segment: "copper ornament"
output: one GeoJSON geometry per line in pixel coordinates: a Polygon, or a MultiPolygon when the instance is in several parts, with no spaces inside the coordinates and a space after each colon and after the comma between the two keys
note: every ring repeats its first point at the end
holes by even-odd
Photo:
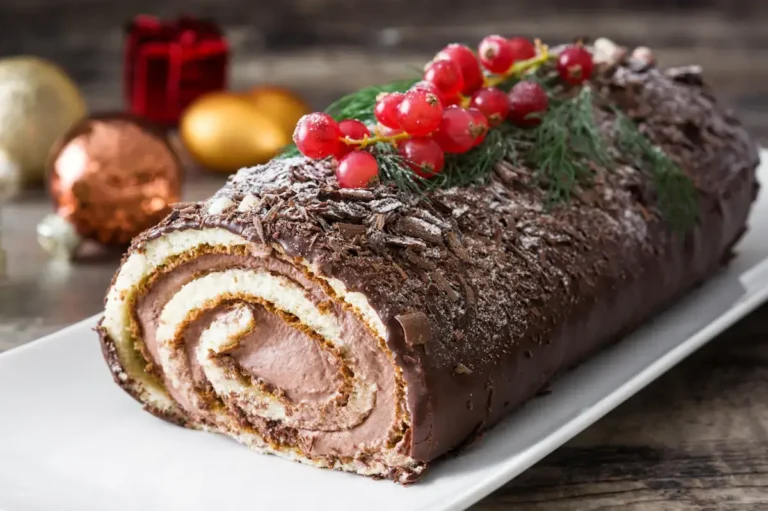
{"type": "Polygon", "coordinates": [[[181,164],[163,132],[147,121],[135,116],[119,113],[92,116],[74,125],[65,136],[54,145],[48,162],[50,192],[57,215],[72,225],[79,236],[108,245],[125,245],[136,235],[155,224],[165,216],[171,204],[180,200],[182,176],[181,164]]]}

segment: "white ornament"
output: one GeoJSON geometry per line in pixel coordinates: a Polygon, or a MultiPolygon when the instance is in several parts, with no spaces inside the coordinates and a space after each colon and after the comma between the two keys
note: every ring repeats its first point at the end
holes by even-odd
{"type": "Polygon", "coordinates": [[[57,215],[53,214],[48,214],[37,226],[38,242],[42,248],[55,257],[63,259],[68,259],[72,258],[83,241],[83,239],[77,232],[71,223],[57,215]]]}
{"type": "Polygon", "coordinates": [[[6,201],[17,194],[21,188],[21,169],[19,165],[9,157],[6,151],[0,149],[0,204],[6,201]]]}

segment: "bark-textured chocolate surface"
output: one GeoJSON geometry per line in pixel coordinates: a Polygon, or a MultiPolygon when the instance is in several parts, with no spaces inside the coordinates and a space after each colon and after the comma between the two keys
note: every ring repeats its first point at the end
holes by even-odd
{"type": "MultiPolygon", "coordinates": [[[[288,278],[299,286],[318,308],[330,307],[335,318],[355,315],[370,330],[345,339],[348,344],[365,343],[396,366],[391,376],[377,371],[375,380],[392,382],[394,388],[378,390],[396,396],[389,409],[397,436],[390,438],[392,450],[403,457],[374,460],[392,470],[361,468],[375,455],[371,446],[326,462],[330,466],[409,481],[416,477],[426,463],[471,439],[535,393],[556,374],[618,337],[714,272],[742,233],[756,189],[754,144],[735,119],[714,103],[695,70],[620,69],[595,83],[597,95],[623,110],[641,126],[642,131],[694,180],[699,194],[699,220],[687,233],[672,232],[654,206],[653,188],[645,174],[626,165],[604,171],[599,168],[592,186],[580,190],[570,203],[547,208],[547,198],[531,176],[535,170],[499,163],[487,184],[435,191],[419,197],[383,185],[370,190],[338,190],[330,163],[302,159],[276,160],[262,167],[242,170],[209,202],[179,208],[158,226],[138,238],[126,259],[121,275],[134,254],[156,257],[147,247],[173,233],[223,228],[247,240],[252,257],[295,269],[270,267],[242,260],[250,256],[230,249],[227,258],[185,271],[211,244],[191,245],[184,255],[165,261],[133,288],[137,296],[124,298],[129,315],[138,316],[152,285],[175,278],[155,312],[146,312],[130,332],[137,357],[166,387],[198,383],[198,395],[212,396],[205,406],[216,408],[222,400],[184,367],[159,361],[142,337],[148,329],[170,324],[170,304],[189,284],[225,270],[256,271],[257,266],[288,278]],[[328,289],[318,279],[336,279],[347,288],[328,289]],[[366,306],[385,328],[377,332],[366,306]],[[376,345],[376,335],[383,334],[385,345],[376,345]],[[167,369],[181,367],[174,380],[167,369]],[[258,247],[282,247],[271,253],[258,247]]],[[[242,403],[223,397],[228,412],[238,414],[243,432],[269,438],[272,448],[297,448],[298,456],[313,458],[313,447],[296,427],[242,411],[242,403]]],[[[116,380],[156,412],[194,425],[209,425],[188,401],[171,411],[161,409],[136,381],[143,376],[127,368],[109,328],[102,328],[102,340],[116,380]]],[[[197,326],[187,314],[169,340],[187,342],[186,358],[191,361],[206,332],[214,332],[216,316],[239,320],[232,304],[240,296],[235,292],[204,308],[210,317],[197,326]]],[[[353,370],[362,353],[346,361],[344,352],[328,352],[353,370]]],[[[363,427],[373,415],[349,420],[346,432],[363,427]]],[[[607,131],[612,124],[609,114],[597,112],[607,131]]],[[[315,429],[318,446],[328,442],[315,429]]],[[[355,376],[342,380],[355,388],[355,376]]],[[[345,396],[360,396],[363,392],[344,392],[345,396]]]]}

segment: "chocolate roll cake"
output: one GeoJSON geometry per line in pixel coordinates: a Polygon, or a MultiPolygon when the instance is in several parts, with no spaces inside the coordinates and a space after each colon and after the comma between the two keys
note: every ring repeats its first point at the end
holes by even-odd
{"type": "Polygon", "coordinates": [[[313,160],[300,156],[278,158],[264,165],[240,170],[210,201],[179,204],[167,218],[135,239],[109,289],[100,334],[104,354],[116,382],[154,415],[183,426],[225,434],[255,449],[319,467],[338,469],[407,483],[417,480],[435,459],[466,444],[537,393],[552,378],[623,335],[712,274],[725,262],[744,228],[757,190],[755,174],[758,158],[755,144],[731,114],[716,103],[693,68],[665,70],[624,61],[595,73],[589,83],[594,117],[612,162],[592,162],[590,181],[575,186],[569,200],[554,204],[538,170],[525,158],[506,156],[495,163],[490,173],[466,185],[407,190],[386,181],[362,190],[339,188],[332,159],[313,160]],[[617,115],[631,118],[654,151],[667,156],[693,185],[695,221],[679,230],[663,212],[659,180],[624,155],[616,126],[617,115]]]}

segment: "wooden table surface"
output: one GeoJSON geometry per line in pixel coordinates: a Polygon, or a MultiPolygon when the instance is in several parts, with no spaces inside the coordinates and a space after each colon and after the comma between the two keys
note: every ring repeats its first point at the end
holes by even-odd
{"type": "MultiPolygon", "coordinates": [[[[768,7],[761,0],[646,2],[660,9],[668,5],[733,5],[726,15],[716,10],[670,10],[660,17],[644,10],[629,16],[618,11],[549,16],[541,9],[568,4],[563,0],[541,0],[512,3],[501,0],[486,0],[485,12],[461,8],[463,4],[417,16],[411,0],[388,0],[375,3],[382,10],[348,9],[337,15],[350,1],[332,1],[338,10],[334,16],[316,8],[322,0],[282,0],[279,10],[265,8],[270,2],[234,2],[250,7],[244,21],[237,10],[219,10],[219,2],[191,0],[184,3],[212,16],[225,16],[233,49],[233,88],[242,88],[265,81],[293,86],[318,108],[344,92],[372,83],[396,79],[447,40],[475,40],[491,32],[537,35],[552,40],[579,33],[602,34],[636,43],[652,40],[663,63],[673,64],[694,62],[704,64],[708,79],[763,143],[768,141],[768,34],[763,25],[768,7]],[[523,19],[519,4],[542,7],[523,19]]],[[[478,511],[515,510],[623,510],[768,509],[768,306],[764,306],[540,463],[475,506],[478,511]]],[[[0,283],[0,352],[28,342],[100,311],[106,287],[118,263],[119,254],[96,254],[74,265],[49,260],[37,246],[34,225],[51,209],[42,191],[30,191],[2,209],[2,242],[8,252],[8,277],[0,283]]],[[[120,65],[121,21],[141,7],[81,0],[4,0],[0,6],[0,56],[18,53],[40,54],[64,66],[80,82],[94,111],[121,107],[120,65]]],[[[204,199],[221,185],[223,177],[191,171],[186,190],[186,200],[204,199]]],[[[145,12],[169,13],[177,11],[171,2],[139,1],[145,12]]]]}

